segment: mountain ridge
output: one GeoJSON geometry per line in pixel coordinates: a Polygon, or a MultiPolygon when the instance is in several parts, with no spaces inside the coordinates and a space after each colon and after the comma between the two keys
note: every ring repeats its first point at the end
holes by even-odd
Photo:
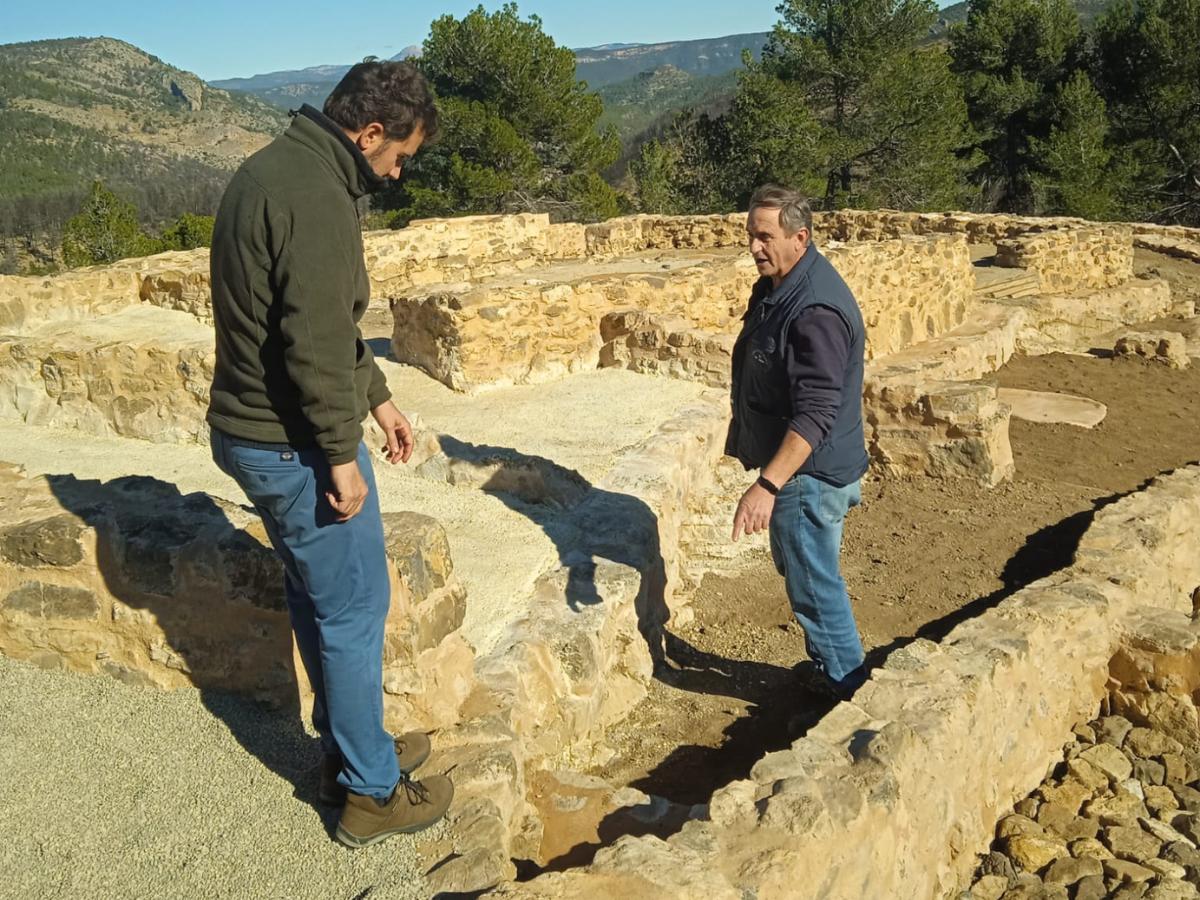
{"type": "Polygon", "coordinates": [[[268,142],[286,126],[287,114],[257,98],[210,87],[196,75],[173,66],[126,42],[104,36],[60,39],[0,45],[0,208],[0,234],[44,234],[55,231],[78,209],[93,180],[101,180],[137,204],[149,224],[160,224],[185,212],[212,212],[232,170],[248,155],[268,142]]]}

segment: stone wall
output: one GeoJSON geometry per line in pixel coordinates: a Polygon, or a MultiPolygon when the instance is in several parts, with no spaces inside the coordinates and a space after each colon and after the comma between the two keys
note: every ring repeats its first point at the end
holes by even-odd
{"type": "Polygon", "coordinates": [[[131,306],[113,314],[79,322],[48,323],[19,336],[0,336],[0,418],[36,425],[69,428],[84,434],[112,434],[159,442],[202,442],[207,440],[206,412],[214,362],[211,332],[190,316],[144,306],[131,306]]]}
{"type": "Polygon", "coordinates": [[[730,382],[732,351],[736,336],[728,333],[716,334],[694,328],[686,320],[652,315],[639,310],[610,313],[601,320],[600,327],[602,345],[599,362],[600,368],[619,367],[645,374],[659,374],[678,379],[698,381],[713,387],[727,388],[730,382]]]}
{"type": "Polygon", "coordinates": [[[791,747],[763,756],[747,778],[717,790],[707,807],[670,839],[626,837],[601,850],[587,869],[551,874],[496,890],[495,896],[529,898],[615,898],[628,896],[762,898],[952,897],[969,884],[977,856],[989,846],[997,819],[1040,783],[1076,724],[1092,719],[1109,686],[1109,663],[1122,648],[1126,622],[1148,604],[1189,613],[1200,576],[1200,559],[1194,552],[1194,524],[1200,513],[1200,468],[1193,466],[1157,480],[1147,489],[1098,512],[1070,569],[1025,588],[984,614],[956,627],[940,645],[920,639],[893,653],[851,702],[842,703],[791,747]]]}
{"type": "Polygon", "coordinates": [[[603,341],[600,324],[605,315],[624,309],[638,309],[680,318],[693,327],[719,333],[728,331],[738,322],[756,273],[748,260],[717,259],[657,274],[604,274],[551,284],[537,283],[498,287],[464,285],[458,290],[446,289],[392,300],[394,323],[392,350],[396,360],[414,365],[456,390],[469,391],[485,386],[544,381],[573,372],[598,368],[603,341]]]}
{"type": "MultiPolygon", "coordinates": [[[[238,507],[202,494],[180,495],[175,486],[149,478],[123,478],[104,483],[59,476],[28,478],[11,466],[0,467],[0,653],[50,667],[115,677],[130,683],[167,688],[186,686],[237,692],[278,703],[312,702],[300,665],[294,660],[280,565],[257,518],[238,507]]],[[[398,730],[445,727],[459,721],[461,707],[474,687],[474,653],[460,635],[466,595],[454,578],[445,533],[431,518],[404,513],[384,517],[394,584],[384,653],[385,725],[398,730]]]]}
{"type": "MultiPolygon", "coordinates": [[[[486,386],[539,381],[622,361],[642,371],[670,371],[671,359],[651,360],[667,339],[636,354],[627,340],[623,350],[612,344],[625,319],[608,319],[613,332],[600,327],[606,317],[629,312],[678,321],[666,330],[695,347],[699,336],[682,337],[689,328],[718,335],[735,333],[757,274],[749,257],[724,256],[657,273],[575,275],[571,280],[453,287],[393,299],[393,354],[399,361],[415,365],[456,390],[469,391],[486,386]]],[[[857,296],[868,327],[868,357],[886,354],[944,333],[963,322],[972,298],[974,278],[966,242],[962,237],[937,235],[925,238],[907,237],[893,241],[829,246],[825,252],[857,296]]],[[[679,364],[674,370],[688,375],[689,367],[679,364]]]]}
{"type": "Polygon", "coordinates": [[[854,293],[863,314],[868,336],[867,359],[882,356],[935,337],[961,324],[968,313],[974,287],[974,275],[966,240],[960,236],[935,235],[928,237],[906,237],[885,241],[827,246],[823,251],[854,293]]]}
{"type": "Polygon", "coordinates": [[[1091,226],[1060,230],[1039,231],[997,241],[996,261],[999,266],[1021,268],[1038,273],[1043,293],[1052,294],[1105,289],[1123,284],[1133,278],[1133,239],[1131,229],[1123,226],[1091,226]]]}
{"type": "Polygon", "coordinates": [[[736,213],[725,215],[663,216],[639,215],[617,218],[589,226],[586,230],[586,255],[599,258],[632,255],[652,250],[693,249],[713,249],[746,246],[745,214],[736,213]]]}
{"type": "Polygon", "coordinates": [[[129,268],[98,267],[73,271],[54,276],[0,276],[0,333],[10,333],[31,323],[60,320],[76,320],[122,308],[136,302],[141,281],[129,268]]]}
{"type": "Polygon", "coordinates": [[[503,216],[472,216],[449,219],[415,220],[403,229],[368,232],[364,234],[364,253],[374,296],[383,297],[425,285],[465,282],[531,268],[547,260],[582,255],[584,250],[583,236],[568,229],[552,227],[547,214],[520,214],[503,216]]]}
{"type": "Polygon", "coordinates": [[[111,265],[82,268],[51,276],[0,276],[0,333],[34,327],[44,323],[81,320],[118,311],[141,302],[147,302],[166,308],[184,310],[211,322],[209,291],[208,250],[178,251],[119,261],[111,265]]]}

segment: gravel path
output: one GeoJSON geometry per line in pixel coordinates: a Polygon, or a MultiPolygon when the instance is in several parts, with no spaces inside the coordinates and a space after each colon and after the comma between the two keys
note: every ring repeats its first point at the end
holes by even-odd
{"type": "Polygon", "coordinates": [[[106,678],[45,671],[0,657],[0,898],[271,898],[341,900],[428,897],[411,838],[396,837],[372,848],[350,852],[330,837],[336,814],[314,808],[317,754],[315,743],[288,718],[237,698],[188,690],[165,692],[133,687],[106,678]]]}

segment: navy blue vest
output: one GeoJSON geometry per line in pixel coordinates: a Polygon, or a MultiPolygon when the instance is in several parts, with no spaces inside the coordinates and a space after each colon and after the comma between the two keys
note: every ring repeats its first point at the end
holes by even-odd
{"type": "Polygon", "coordinates": [[[785,360],[785,340],[798,314],[812,306],[823,306],[837,312],[849,330],[851,342],[838,413],[826,438],[817,446],[799,471],[840,487],[858,480],[868,468],[862,417],[865,329],[859,305],[843,279],[812,243],[806,252],[775,290],[761,283],[755,287],[732,358],[732,418],[724,452],[740,460],[747,469],[764,467],[778,451],[793,414],[785,360]]]}

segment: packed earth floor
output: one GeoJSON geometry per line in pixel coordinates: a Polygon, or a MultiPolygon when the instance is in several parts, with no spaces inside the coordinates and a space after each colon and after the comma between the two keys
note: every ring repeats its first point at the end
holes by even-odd
{"type": "MultiPolygon", "coordinates": [[[[880,665],[890,652],[918,637],[938,641],[960,622],[981,612],[1028,584],[1070,564],[1077,543],[1096,510],[1140,488],[1156,476],[1200,460],[1200,365],[1183,369],[1100,354],[1016,357],[993,377],[1001,387],[1077,394],[1108,405],[1108,417],[1093,430],[1012,420],[1011,439],[1016,465],[1015,479],[992,490],[966,481],[865,479],[862,505],[847,517],[842,566],[871,665],[880,665]]],[[[592,774],[686,805],[706,802],[715,789],[742,776],[767,752],[785,747],[829,711],[833,702],[806,689],[803,635],[791,616],[784,588],[767,551],[754,551],[737,574],[706,576],[694,604],[695,621],[673,630],[667,645],[676,666],[659,673],[642,705],[607,738],[618,754],[592,774]]],[[[1152,267],[1169,280],[1176,295],[1195,298],[1200,291],[1200,266],[1139,251],[1139,272],[1152,267]]],[[[575,866],[594,848],[578,847],[560,863],[575,866]]],[[[1180,330],[1188,325],[1181,320],[1154,322],[1155,329],[1180,330]]]]}

